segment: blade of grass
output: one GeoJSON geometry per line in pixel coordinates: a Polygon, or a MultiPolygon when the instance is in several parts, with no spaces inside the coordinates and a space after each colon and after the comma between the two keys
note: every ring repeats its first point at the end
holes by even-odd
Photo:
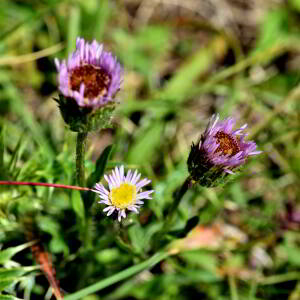
{"type": "Polygon", "coordinates": [[[164,252],[160,253],[155,254],[147,260],[141,263],[128,268],[118,273],[100,281],[81,290],[72,294],[68,295],[63,299],[68,300],[74,300],[81,299],[84,297],[101,290],[118,282],[121,281],[152,267],[169,256],[169,254],[164,252]]]}
{"type": "Polygon", "coordinates": [[[42,129],[38,122],[35,119],[33,114],[27,107],[22,99],[22,97],[18,91],[8,78],[4,78],[0,77],[0,82],[3,83],[5,95],[6,94],[10,100],[11,110],[21,119],[32,134],[32,138],[39,144],[45,154],[46,152],[49,157],[54,157],[54,152],[49,143],[48,144],[48,140],[43,133],[42,129]]]}
{"type": "Polygon", "coordinates": [[[75,5],[71,7],[70,12],[70,16],[68,26],[68,32],[67,49],[67,53],[70,54],[75,48],[75,43],[76,39],[79,35],[80,27],[80,21],[81,17],[80,10],[79,6],[75,5]]]}
{"type": "Polygon", "coordinates": [[[110,1],[104,0],[100,1],[102,2],[98,2],[97,12],[96,12],[95,16],[95,20],[93,34],[92,36],[98,39],[99,40],[101,40],[105,29],[105,26],[111,14],[111,5],[110,1]]]}
{"type": "Polygon", "coordinates": [[[63,49],[64,45],[61,43],[55,45],[45,49],[31,53],[26,54],[18,56],[13,56],[1,57],[0,60],[0,66],[21,64],[33,61],[45,57],[52,55],[58,52],[63,49]]]}
{"type": "Polygon", "coordinates": [[[0,123],[0,170],[4,165],[4,148],[5,150],[4,143],[4,125],[3,127],[0,123]]]}
{"type": "Polygon", "coordinates": [[[0,35],[0,41],[1,41],[8,37],[24,25],[35,21],[41,18],[45,15],[47,14],[58,5],[59,5],[64,2],[68,2],[71,0],[64,0],[60,1],[54,1],[50,4],[47,5],[47,7],[38,11],[33,10],[33,14],[30,16],[19,22],[6,31],[2,32],[0,35]]]}
{"type": "Polygon", "coordinates": [[[237,288],[236,282],[236,278],[232,275],[229,275],[228,279],[229,283],[230,290],[231,300],[239,300],[237,288]]]}
{"type": "Polygon", "coordinates": [[[194,96],[211,91],[215,85],[243,71],[251,66],[256,65],[266,64],[287,51],[294,49],[295,51],[299,51],[299,41],[294,39],[287,39],[275,45],[263,51],[255,53],[251,56],[249,56],[230,67],[221,70],[213,75],[202,85],[197,86],[192,88],[187,94],[190,97],[194,96]]]}
{"type": "Polygon", "coordinates": [[[299,85],[291,91],[282,101],[275,106],[275,108],[266,115],[264,117],[261,122],[254,126],[251,131],[248,138],[251,139],[255,138],[264,128],[268,126],[268,125],[273,119],[276,115],[280,113],[289,102],[295,101],[300,99],[300,85],[299,85]]]}
{"type": "Polygon", "coordinates": [[[272,285],[288,281],[299,280],[300,280],[300,272],[288,272],[290,273],[275,275],[263,278],[258,280],[258,284],[261,285],[272,285]]]}
{"type": "Polygon", "coordinates": [[[189,90],[193,87],[195,80],[209,70],[215,63],[219,59],[224,56],[227,51],[227,46],[226,40],[220,36],[215,39],[206,47],[198,51],[182,65],[171,80],[170,80],[161,94],[162,98],[167,99],[174,100],[180,102],[186,99],[186,95],[189,90]]]}

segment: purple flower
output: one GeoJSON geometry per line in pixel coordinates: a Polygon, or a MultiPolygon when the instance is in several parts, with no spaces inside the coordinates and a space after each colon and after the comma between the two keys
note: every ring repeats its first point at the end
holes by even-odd
{"type": "Polygon", "coordinates": [[[78,37],[76,41],[76,49],[73,53],[69,55],[68,59],[60,62],[56,57],[55,62],[58,73],[59,90],[65,97],[75,99],[79,106],[84,107],[97,108],[104,105],[108,102],[113,101],[113,98],[120,88],[123,78],[123,67],[118,63],[116,58],[109,52],[103,51],[103,45],[98,43],[95,39],[91,44],[87,42],[82,38],[78,37]]]}
{"type": "Polygon", "coordinates": [[[118,211],[118,221],[120,222],[122,218],[126,218],[126,209],[135,213],[138,213],[141,205],[145,202],[141,201],[144,199],[151,199],[151,195],[155,190],[143,191],[142,192],[142,188],[147,185],[152,181],[146,178],[140,180],[141,175],[136,169],[133,173],[130,169],[125,176],[124,172],[124,166],[114,168],[110,175],[103,175],[108,184],[108,190],[100,183],[96,184],[93,191],[99,194],[100,199],[99,203],[105,204],[108,206],[102,210],[107,213],[107,216],[110,216],[113,212],[118,211]]]}
{"type": "Polygon", "coordinates": [[[245,141],[244,139],[248,134],[243,132],[247,128],[247,124],[245,124],[238,129],[233,130],[236,120],[231,117],[219,122],[219,115],[213,115],[209,122],[205,131],[201,137],[198,145],[193,145],[188,160],[188,165],[191,176],[196,182],[200,180],[200,184],[207,186],[214,186],[217,182],[219,178],[227,174],[233,174],[235,169],[244,164],[249,156],[260,154],[262,151],[256,151],[256,143],[252,141],[245,141]]]}

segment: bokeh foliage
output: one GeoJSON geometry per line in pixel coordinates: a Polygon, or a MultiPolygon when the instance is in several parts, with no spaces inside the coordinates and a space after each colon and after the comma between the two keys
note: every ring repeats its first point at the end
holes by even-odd
{"type": "Polygon", "coordinates": [[[28,244],[28,223],[34,226],[44,247],[51,255],[61,287],[70,294],[142,262],[163,249],[173,254],[154,267],[124,281],[112,284],[85,299],[225,299],[284,299],[295,300],[300,298],[300,234],[299,188],[300,166],[300,1],[222,0],[218,1],[79,0],[75,1],[35,0],[18,1],[2,0],[0,6],[0,180],[35,181],[53,183],[75,184],[74,159],[75,135],[66,128],[53,98],[57,97],[56,74],[53,57],[63,58],[74,49],[77,36],[100,41],[117,55],[126,70],[123,91],[117,95],[121,103],[115,113],[114,128],[91,134],[89,138],[86,166],[90,187],[101,178],[105,167],[107,171],[116,165],[123,164],[129,168],[137,168],[152,181],[152,186],[156,191],[152,201],[147,201],[139,216],[131,214],[121,225],[102,213],[102,206],[96,203],[94,194],[40,187],[0,187],[0,283],[1,299],[43,299],[51,295],[49,284],[36,265],[28,244]],[[213,112],[219,112],[223,118],[232,115],[249,124],[250,138],[255,139],[264,154],[249,161],[245,170],[224,187],[207,189],[195,187],[187,192],[181,203],[172,230],[157,241],[157,234],[163,226],[166,213],[173,200],[174,193],[187,177],[186,162],[192,142],[196,142],[213,112]]]}

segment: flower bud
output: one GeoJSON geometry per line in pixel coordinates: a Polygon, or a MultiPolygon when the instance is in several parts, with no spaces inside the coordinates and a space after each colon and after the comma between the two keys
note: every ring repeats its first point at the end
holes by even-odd
{"type": "Polygon", "coordinates": [[[244,164],[249,156],[260,154],[262,151],[255,151],[256,147],[256,143],[252,141],[245,141],[244,138],[247,134],[242,132],[247,128],[247,123],[238,129],[232,130],[236,122],[234,118],[228,118],[223,121],[219,121],[219,115],[213,115],[209,122],[205,131],[202,135],[198,144],[192,144],[191,151],[189,155],[187,163],[189,172],[193,180],[203,186],[210,187],[214,187],[225,182],[228,178],[229,174],[234,174],[234,171],[244,164]]]}
{"type": "Polygon", "coordinates": [[[95,40],[91,43],[86,42],[81,38],[77,38],[76,45],[76,50],[65,60],[54,59],[58,73],[59,93],[59,99],[55,99],[58,103],[63,118],[69,126],[71,130],[78,132],[96,130],[100,128],[105,128],[110,127],[110,119],[116,105],[115,96],[120,89],[123,79],[123,69],[114,56],[109,52],[103,51],[103,44],[98,44],[95,40]]]}

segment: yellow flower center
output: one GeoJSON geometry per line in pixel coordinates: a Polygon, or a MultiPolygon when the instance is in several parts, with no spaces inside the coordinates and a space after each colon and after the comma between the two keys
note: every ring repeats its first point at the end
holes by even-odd
{"type": "Polygon", "coordinates": [[[119,187],[115,188],[112,189],[110,193],[110,198],[112,205],[118,208],[122,209],[126,208],[130,205],[134,204],[136,199],[136,189],[135,185],[133,185],[126,183],[122,183],[119,187]]]}

